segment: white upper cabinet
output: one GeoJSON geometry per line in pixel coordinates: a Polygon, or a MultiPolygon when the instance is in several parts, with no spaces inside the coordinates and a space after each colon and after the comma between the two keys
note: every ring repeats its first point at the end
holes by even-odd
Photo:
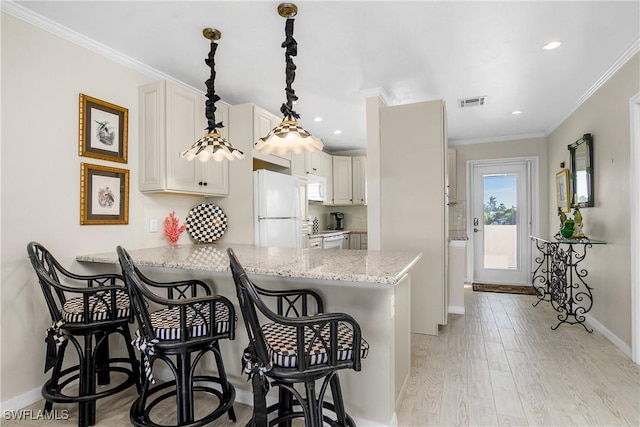
{"type": "Polygon", "coordinates": [[[323,205],[333,205],[333,156],[325,152],[321,152],[320,158],[321,156],[322,174],[320,174],[326,178],[326,200],[323,205]]]}
{"type": "Polygon", "coordinates": [[[323,156],[323,151],[314,151],[312,152],[307,152],[306,155],[307,163],[306,161],[307,167],[307,173],[317,175],[324,176],[323,161],[322,162],[323,156]]]}
{"type": "Polygon", "coordinates": [[[353,204],[353,188],[352,161],[351,157],[341,156],[333,156],[333,205],[346,205],[353,204]]]}
{"type": "Polygon", "coordinates": [[[347,156],[332,156],[332,175],[333,195],[331,204],[336,205],[366,205],[366,156],[357,156],[353,157],[347,156]]]}
{"type": "Polygon", "coordinates": [[[306,165],[306,152],[301,154],[292,154],[291,159],[291,174],[293,175],[302,176],[300,177],[306,176],[307,172],[306,165]]]}
{"type": "Polygon", "coordinates": [[[366,205],[367,201],[366,196],[366,156],[358,156],[352,158],[352,172],[353,194],[353,205],[366,205]]]}
{"type": "MultiPolygon", "coordinates": [[[[180,153],[187,149],[205,134],[207,125],[204,111],[205,97],[195,92],[167,81],[161,81],[143,86],[139,90],[140,116],[140,167],[139,186],[141,192],[160,192],[190,194],[209,196],[225,196],[229,194],[229,178],[228,161],[219,162],[211,161],[204,163],[198,160],[188,161],[180,157],[180,153]]],[[[228,123],[228,106],[218,103],[215,120],[228,123]]],[[[220,131],[226,137],[228,132],[224,128],[220,131]]]]}
{"type": "Polygon", "coordinates": [[[321,151],[315,151],[311,152],[305,151],[304,153],[291,155],[291,174],[302,176],[309,174],[324,176],[326,175],[323,161],[324,155],[329,155],[321,151]]]}

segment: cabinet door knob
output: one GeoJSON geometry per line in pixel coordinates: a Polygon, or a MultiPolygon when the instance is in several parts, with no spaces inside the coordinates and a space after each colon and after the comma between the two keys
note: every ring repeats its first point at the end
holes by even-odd
{"type": "Polygon", "coordinates": [[[203,184],[203,182],[201,181],[197,183],[199,184],[198,185],[202,186],[203,184]]]}
{"type": "Polygon", "coordinates": [[[207,182],[203,182],[203,185],[206,186],[207,186],[207,182]]]}

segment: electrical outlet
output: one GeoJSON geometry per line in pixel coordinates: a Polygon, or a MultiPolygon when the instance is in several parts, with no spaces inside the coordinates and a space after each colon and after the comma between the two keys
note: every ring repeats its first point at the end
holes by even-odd
{"type": "Polygon", "coordinates": [[[158,232],[158,223],[157,219],[153,218],[151,218],[149,224],[149,231],[150,233],[154,233],[158,232]]]}

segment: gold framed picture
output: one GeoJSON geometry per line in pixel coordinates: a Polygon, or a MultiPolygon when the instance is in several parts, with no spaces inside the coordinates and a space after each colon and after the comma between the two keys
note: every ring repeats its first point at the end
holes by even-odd
{"type": "Polygon", "coordinates": [[[79,155],[82,156],[123,163],[127,163],[128,149],[128,109],[80,93],[79,98],[79,155]]]}
{"type": "Polygon", "coordinates": [[[556,184],[557,206],[564,212],[570,212],[570,200],[569,196],[570,192],[569,181],[569,171],[566,169],[564,169],[556,174],[556,184]]]}
{"type": "Polygon", "coordinates": [[[129,170],[115,168],[93,164],[81,163],[80,208],[80,225],[128,224],[129,196],[129,170]]]}

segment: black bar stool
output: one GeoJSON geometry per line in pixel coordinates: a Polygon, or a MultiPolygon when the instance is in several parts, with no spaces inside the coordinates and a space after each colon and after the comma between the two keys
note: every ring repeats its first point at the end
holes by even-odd
{"type": "Polygon", "coordinates": [[[135,265],[131,257],[124,248],[118,246],[117,251],[124,278],[129,290],[132,304],[139,327],[135,344],[140,350],[144,363],[144,374],[142,380],[142,391],[130,411],[130,421],[136,426],[160,426],[151,419],[153,408],[166,399],[175,397],[177,406],[177,425],[194,427],[206,425],[226,413],[231,421],[236,421],[233,405],[235,398],[235,388],[228,382],[220,350],[219,339],[235,339],[235,313],[232,303],[221,295],[212,296],[209,287],[202,281],[190,280],[167,282],[156,282],[144,276],[135,265]],[[215,396],[219,402],[205,415],[195,420],[194,392],[200,392],[215,396]],[[165,362],[175,379],[153,386],[155,382],[152,375],[153,364],[158,360],[165,362]],[[214,354],[218,376],[195,374],[198,362],[208,353],[214,354]],[[207,296],[198,297],[199,292],[207,296]]]}
{"type": "Polygon", "coordinates": [[[294,418],[304,418],[306,426],[321,427],[325,421],[333,426],[355,426],[354,420],[345,412],[337,371],[343,369],[361,370],[361,359],[368,355],[369,345],[361,336],[360,326],[350,315],[338,313],[323,314],[323,301],[316,292],[309,290],[271,291],[260,288],[251,281],[230,247],[228,253],[239,302],[249,338],[249,346],[245,352],[245,370],[253,380],[254,404],[253,425],[262,426],[279,424],[289,426],[294,418]],[[279,387],[279,403],[266,408],[265,397],[269,384],[266,378],[273,380],[269,385],[279,387]],[[261,297],[275,297],[277,314],[266,306],[261,297]],[[323,400],[329,387],[333,398],[333,404],[323,400]],[[295,388],[296,383],[304,386],[304,397],[295,388]],[[258,313],[262,314],[270,322],[261,324],[258,313]],[[315,385],[318,379],[322,383],[317,394],[315,385]],[[277,416],[268,422],[269,415],[277,411],[277,416]],[[334,418],[326,414],[325,409],[333,412],[334,418]]]}
{"type": "Polygon", "coordinates": [[[82,427],[94,425],[96,421],[96,400],[118,393],[135,384],[140,391],[139,364],[132,346],[128,324],[132,319],[128,295],[122,276],[116,274],[80,275],[72,273],[63,268],[47,249],[37,242],[30,242],[26,247],[32,265],[36,273],[48,307],[53,324],[47,331],[47,355],[45,365],[45,372],[53,368],[51,378],[42,386],[42,395],[45,400],[45,412],[51,412],[54,403],[79,403],[78,425],[82,427]],[[108,340],[111,335],[121,335],[128,351],[129,358],[115,358],[109,356],[108,340]],[[78,356],[79,364],[62,369],[66,348],[71,341],[78,356]],[[104,385],[110,384],[112,371],[124,374],[124,378],[118,385],[98,391],[95,384],[104,385]],[[78,393],[71,394],[70,384],[78,380],[78,393]]]}

